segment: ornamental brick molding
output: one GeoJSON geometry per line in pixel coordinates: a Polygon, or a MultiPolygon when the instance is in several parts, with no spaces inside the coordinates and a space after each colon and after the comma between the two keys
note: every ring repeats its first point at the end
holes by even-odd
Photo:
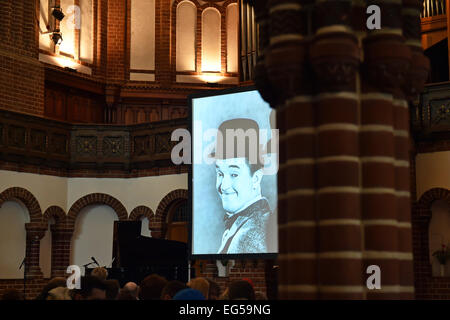
{"type": "Polygon", "coordinates": [[[87,206],[95,204],[102,204],[110,206],[116,213],[120,221],[128,220],[128,215],[126,209],[121,202],[112,196],[107,194],[99,193],[92,193],[82,197],[73,204],[69,210],[67,219],[70,225],[74,226],[77,217],[81,210],[87,206]]]}
{"type": "Polygon", "coordinates": [[[149,207],[145,206],[142,205],[135,208],[131,211],[129,218],[129,220],[136,221],[140,219],[140,218],[144,216],[144,217],[148,218],[149,222],[153,219],[155,215],[154,213],[149,207]]]}
{"type": "Polygon", "coordinates": [[[48,221],[52,218],[56,219],[55,220],[55,224],[60,224],[65,222],[66,218],[66,214],[64,210],[61,207],[57,206],[51,206],[44,212],[43,219],[43,223],[48,226],[48,221]]]}
{"type": "Polygon", "coordinates": [[[420,218],[425,218],[429,221],[431,218],[431,207],[434,201],[441,200],[445,200],[450,207],[450,190],[443,188],[433,188],[423,193],[419,200],[417,204],[417,208],[416,208],[420,218]]]}
{"type": "Polygon", "coordinates": [[[184,189],[178,189],[170,192],[161,200],[156,211],[154,219],[150,220],[149,226],[152,231],[152,235],[155,237],[163,237],[165,233],[167,225],[166,219],[170,208],[176,201],[183,200],[188,200],[188,190],[184,189]]]}
{"type": "Polygon", "coordinates": [[[0,207],[4,202],[9,201],[19,201],[25,205],[28,211],[30,218],[30,223],[42,223],[42,213],[41,208],[37,200],[32,193],[25,189],[20,187],[12,187],[3,191],[0,195],[0,207]]]}

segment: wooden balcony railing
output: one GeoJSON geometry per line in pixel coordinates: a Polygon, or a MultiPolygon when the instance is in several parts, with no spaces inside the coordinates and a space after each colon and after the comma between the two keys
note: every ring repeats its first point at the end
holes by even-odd
{"type": "Polygon", "coordinates": [[[43,165],[54,170],[63,169],[67,172],[75,170],[85,170],[102,171],[113,170],[127,174],[134,170],[173,166],[171,159],[171,149],[177,142],[171,141],[171,135],[174,129],[187,127],[187,119],[185,118],[133,125],[115,125],[73,124],[22,114],[0,109],[0,162],[28,165],[43,165]]]}
{"type": "Polygon", "coordinates": [[[420,96],[418,103],[414,104],[411,109],[411,128],[414,136],[419,139],[425,139],[439,135],[443,135],[450,136],[450,82],[443,82],[441,83],[435,83],[426,85],[420,96]]]}
{"type": "Polygon", "coordinates": [[[421,18],[423,18],[441,15],[445,15],[446,13],[446,0],[424,0],[423,11],[421,15],[421,18]]]}

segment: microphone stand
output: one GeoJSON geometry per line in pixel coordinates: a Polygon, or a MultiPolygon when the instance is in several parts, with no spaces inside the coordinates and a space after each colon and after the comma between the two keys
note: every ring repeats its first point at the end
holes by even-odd
{"type": "Polygon", "coordinates": [[[21,270],[23,266],[25,266],[24,270],[24,274],[23,291],[24,298],[25,300],[26,288],[26,264],[27,266],[26,261],[26,255],[27,255],[25,252],[25,256],[22,261],[19,267],[19,270],[21,270]]]}
{"type": "Polygon", "coordinates": [[[85,277],[86,275],[86,271],[87,267],[95,263],[91,262],[83,265],[85,272],[85,277]]]}
{"type": "Polygon", "coordinates": [[[23,265],[24,269],[24,275],[23,290],[24,300],[28,300],[26,298],[26,286],[27,276],[29,265],[27,259],[29,256],[29,251],[31,248],[31,246],[38,240],[33,239],[28,243],[26,245],[26,249],[25,256],[20,266],[19,267],[19,271],[22,267],[23,265]]]}

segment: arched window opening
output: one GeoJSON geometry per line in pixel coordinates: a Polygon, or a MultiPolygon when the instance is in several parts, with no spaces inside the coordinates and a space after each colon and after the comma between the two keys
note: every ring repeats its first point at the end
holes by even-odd
{"type": "Polygon", "coordinates": [[[450,244],[450,209],[448,204],[443,200],[434,201],[431,208],[432,214],[429,226],[429,245],[430,261],[432,268],[432,276],[450,276],[450,263],[445,264],[443,268],[444,269],[441,273],[441,266],[437,257],[432,254],[439,250],[443,249],[444,245],[446,249],[450,244]]]}
{"type": "Polygon", "coordinates": [[[167,228],[166,239],[179,241],[187,243],[188,239],[188,223],[189,219],[188,210],[188,204],[187,200],[182,200],[174,203],[169,209],[167,217],[167,228]]]}
{"type": "Polygon", "coordinates": [[[202,72],[221,72],[221,18],[220,14],[218,10],[214,8],[208,8],[203,11],[202,16],[202,68],[201,66],[202,72]]]}
{"type": "Polygon", "coordinates": [[[177,6],[176,23],[176,71],[195,71],[195,41],[197,10],[194,4],[189,1],[183,1],[177,6]]]}

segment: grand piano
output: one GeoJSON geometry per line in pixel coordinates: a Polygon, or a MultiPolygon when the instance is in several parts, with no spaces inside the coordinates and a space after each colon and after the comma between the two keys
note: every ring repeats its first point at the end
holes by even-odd
{"type": "MultiPolygon", "coordinates": [[[[183,242],[141,236],[141,221],[115,221],[114,225],[113,248],[113,256],[114,260],[111,268],[107,268],[109,274],[109,278],[118,280],[121,286],[130,281],[140,283],[147,276],[154,273],[163,276],[168,280],[178,280],[184,282],[188,282],[188,252],[187,244],[183,242]]],[[[93,269],[86,269],[88,275],[93,269]]]]}

